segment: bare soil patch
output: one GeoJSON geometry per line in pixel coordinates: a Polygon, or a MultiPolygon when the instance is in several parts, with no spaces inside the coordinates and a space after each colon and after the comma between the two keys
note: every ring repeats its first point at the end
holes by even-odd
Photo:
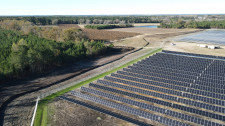
{"type": "Polygon", "coordinates": [[[123,39],[128,37],[132,37],[140,34],[136,33],[123,32],[115,31],[111,31],[103,30],[87,29],[82,29],[82,31],[86,34],[89,39],[96,40],[103,40],[107,41],[118,40],[123,39]]]}
{"type": "Polygon", "coordinates": [[[106,114],[102,113],[99,112],[82,106],[62,100],[58,99],[56,99],[56,100],[48,105],[48,125],[51,126],[107,126],[135,126],[134,124],[124,121],[106,114]]]}
{"type": "Polygon", "coordinates": [[[199,30],[193,29],[168,29],[156,28],[152,28],[138,27],[134,27],[132,28],[121,28],[109,30],[110,31],[116,31],[125,32],[129,32],[143,34],[147,35],[160,34],[172,33],[183,32],[197,31],[199,30]]]}
{"type": "Polygon", "coordinates": [[[120,31],[120,30],[125,31],[129,31],[129,29],[132,31],[130,32],[137,32],[140,30],[142,30],[143,33],[139,33],[143,35],[140,35],[132,37],[117,41],[112,41],[114,42],[113,44],[117,46],[129,46],[137,48],[143,47],[143,45],[145,45],[148,41],[149,45],[147,47],[153,48],[154,47],[162,47],[162,44],[172,37],[179,36],[179,35],[183,35],[200,31],[202,30],[186,29],[161,29],[145,28],[127,28],[125,29],[113,29],[120,31]]]}
{"type": "Polygon", "coordinates": [[[58,27],[64,29],[72,28],[76,28],[80,29],[81,27],[79,25],[75,24],[59,24],[58,27]]]}
{"type": "Polygon", "coordinates": [[[202,54],[208,55],[223,56],[225,57],[225,46],[219,46],[222,48],[218,49],[214,49],[202,48],[196,45],[199,45],[199,43],[195,43],[183,42],[174,42],[175,45],[173,47],[170,42],[166,42],[164,46],[162,47],[166,50],[176,51],[185,52],[193,53],[202,54]]]}

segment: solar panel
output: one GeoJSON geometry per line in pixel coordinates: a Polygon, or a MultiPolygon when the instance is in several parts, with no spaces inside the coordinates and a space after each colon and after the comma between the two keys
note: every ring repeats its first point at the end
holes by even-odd
{"type": "MultiPolygon", "coordinates": [[[[71,93],[71,94],[77,97],[90,101],[100,104],[104,106],[116,109],[122,111],[135,115],[140,116],[144,118],[156,121],[159,121],[153,117],[156,117],[162,119],[162,120],[167,119],[167,122],[171,122],[171,125],[169,126],[174,126],[178,121],[166,118],[167,117],[163,117],[149,113],[141,110],[132,108],[124,105],[120,104],[110,101],[106,100],[96,97],[90,95],[84,94],[80,92],[74,92],[76,91],[72,92],[71,93]]],[[[190,125],[187,124],[182,124],[188,126],[190,125]]]]}
{"type": "Polygon", "coordinates": [[[105,76],[103,80],[98,80],[96,84],[92,83],[88,85],[92,88],[81,87],[80,91],[72,92],[75,96],[80,98],[122,111],[161,123],[165,125],[213,125],[220,126],[220,123],[225,121],[225,65],[225,58],[221,57],[206,55],[188,53],[169,51],[164,50],[163,53],[158,53],[150,57],[140,61],[133,65],[113,73],[109,76],[105,76]],[[218,120],[215,123],[214,120],[218,120]]]}
{"type": "MultiPolygon", "coordinates": [[[[188,115],[187,115],[180,113],[169,110],[162,108],[151,105],[144,103],[136,101],[126,98],[125,98],[111,94],[96,90],[90,88],[82,87],[81,90],[86,92],[89,93],[90,93],[104,97],[114,100],[126,103],[131,105],[135,105],[135,106],[150,110],[150,111],[154,111],[159,113],[163,113],[169,116],[171,116],[185,120],[187,120],[188,115]]],[[[200,122],[195,122],[197,120],[201,120],[199,121],[203,120],[203,119],[195,117],[193,117],[195,124],[196,123],[200,124],[200,122]]],[[[208,125],[208,123],[204,123],[204,125],[208,125]]],[[[189,120],[192,121],[193,121],[193,120],[189,120]]]]}

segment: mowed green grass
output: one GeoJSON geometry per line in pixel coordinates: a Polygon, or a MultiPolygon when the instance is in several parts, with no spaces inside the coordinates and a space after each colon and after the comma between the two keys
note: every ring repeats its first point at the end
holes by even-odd
{"type": "Polygon", "coordinates": [[[48,110],[48,103],[55,99],[57,97],[66,93],[82,86],[90,83],[98,79],[110,74],[119,70],[123,68],[133,64],[158,52],[162,51],[162,49],[160,48],[153,51],[141,57],[127,63],[119,67],[104,73],[98,75],[85,81],[81,82],[70,87],[55,93],[49,96],[48,96],[41,100],[39,102],[35,119],[34,126],[46,126],[47,124],[48,118],[47,120],[48,110]]]}

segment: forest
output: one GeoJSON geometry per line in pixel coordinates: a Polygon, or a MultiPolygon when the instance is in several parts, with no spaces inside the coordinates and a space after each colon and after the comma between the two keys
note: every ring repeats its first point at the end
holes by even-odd
{"type": "MultiPolygon", "coordinates": [[[[5,26],[6,25],[1,24],[0,33],[0,82],[4,80],[11,79],[19,79],[32,74],[43,73],[50,69],[74,62],[87,57],[100,55],[104,53],[109,47],[105,46],[103,41],[94,41],[89,40],[83,35],[81,30],[77,29],[68,29],[61,31],[60,29],[59,38],[63,41],[57,41],[52,38],[48,38],[48,36],[42,37],[37,36],[41,33],[45,35],[45,30],[41,31],[34,31],[37,29],[31,29],[36,27],[29,24],[28,26],[29,22],[19,21],[20,22],[14,21],[5,26]],[[29,32],[27,31],[29,28],[29,32]]],[[[55,36],[53,32],[53,36],[55,36]]]]}
{"type": "Polygon", "coordinates": [[[197,21],[199,22],[195,21],[188,21],[178,20],[177,22],[163,23],[160,24],[160,27],[163,28],[176,28],[180,29],[184,28],[188,28],[203,29],[210,29],[214,28],[219,29],[225,29],[225,20],[219,21],[197,21]]]}
{"type": "Polygon", "coordinates": [[[85,28],[92,29],[109,29],[120,28],[124,28],[133,27],[133,25],[129,24],[121,24],[117,25],[86,25],[85,28]]]}
{"type": "Polygon", "coordinates": [[[23,20],[31,22],[36,25],[49,25],[66,24],[116,24],[139,23],[160,23],[160,20],[155,17],[157,16],[14,16],[16,17],[10,16],[6,16],[4,17],[0,17],[0,21],[3,20],[23,20]]]}

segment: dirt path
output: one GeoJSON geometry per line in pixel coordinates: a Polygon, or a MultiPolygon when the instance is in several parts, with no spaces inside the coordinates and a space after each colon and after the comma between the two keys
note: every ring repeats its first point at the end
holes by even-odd
{"type": "Polygon", "coordinates": [[[128,46],[136,48],[140,48],[143,47],[147,48],[151,48],[156,47],[154,48],[164,47],[165,44],[169,42],[170,43],[172,42],[170,41],[171,37],[172,37],[198,32],[203,30],[185,29],[162,29],[144,28],[123,28],[121,29],[113,29],[113,31],[119,31],[132,32],[136,32],[142,34],[137,36],[124,39],[116,41],[112,41],[115,46],[128,46]],[[146,43],[146,42],[150,43],[145,47],[146,43]]]}

